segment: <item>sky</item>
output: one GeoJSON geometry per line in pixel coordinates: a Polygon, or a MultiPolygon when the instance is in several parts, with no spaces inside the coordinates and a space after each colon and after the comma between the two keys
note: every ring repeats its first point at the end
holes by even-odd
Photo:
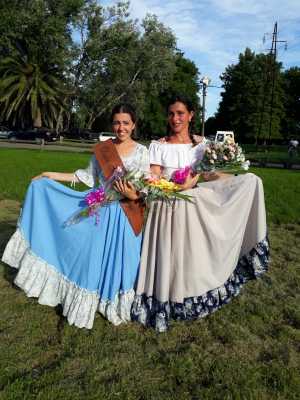
{"type": "MultiPolygon", "coordinates": [[[[211,80],[210,86],[221,86],[222,82],[219,77],[228,65],[237,63],[239,54],[244,52],[247,46],[256,53],[266,53],[270,50],[272,42],[272,34],[275,22],[278,22],[278,35],[277,40],[287,41],[287,51],[284,47],[285,43],[277,43],[278,49],[277,60],[282,62],[284,70],[293,66],[300,66],[300,0],[130,0],[130,17],[141,21],[147,13],[155,14],[163,24],[171,28],[177,39],[177,47],[184,52],[185,56],[193,61],[199,69],[200,79],[207,75],[211,80]],[[264,35],[266,40],[263,44],[264,35]]],[[[212,116],[217,110],[220,99],[220,87],[209,87],[207,91],[206,104],[206,117],[212,116]]],[[[103,0],[99,3],[104,6],[116,4],[117,0],[103,0]]]]}

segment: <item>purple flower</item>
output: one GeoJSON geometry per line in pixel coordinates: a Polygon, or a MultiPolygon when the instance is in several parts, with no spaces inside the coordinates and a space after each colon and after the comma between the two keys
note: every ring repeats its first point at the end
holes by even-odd
{"type": "Polygon", "coordinates": [[[85,196],[85,201],[88,207],[91,207],[97,204],[102,203],[105,199],[105,192],[103,187],[99,187],[99,188],[89,193],[85,196]]]}
{"type": "Polygon", "coordinates": [[[188,176],[192,170],[190,166],[186,166],[186,167],[179,169],[173,172],[172,177],[172,181],[177,184],[183,184],[188,176]]]}

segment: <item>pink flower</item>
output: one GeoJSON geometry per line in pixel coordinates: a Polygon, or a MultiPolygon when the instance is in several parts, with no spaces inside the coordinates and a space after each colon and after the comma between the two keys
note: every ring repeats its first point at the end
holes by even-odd
{"type": "Polygon", "coordinates": [[[89,193],[85,196],[85,201],[88,207],[91,207],[97,204],[102,203],[105,199],[105,192],[103,187],[99,187],[99,188],[89,193]]]}
{"type": "Polygon", "coordinates": [[[192,167],[188,166],[177,170],[173,172],[172,177],[172,181],[177,184],[183,184],[188,176],[191,172],[191,168],[192,167]]]}

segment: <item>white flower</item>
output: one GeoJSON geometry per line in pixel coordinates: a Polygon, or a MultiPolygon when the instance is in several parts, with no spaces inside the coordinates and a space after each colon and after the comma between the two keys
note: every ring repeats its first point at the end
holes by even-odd
{"type": "Polygon", "coordinates": [[[246,161],[242,163],[241,168],[245,170],[248,170],[250,165],[250,162],[251,161],[247,160],[246,161]]]}

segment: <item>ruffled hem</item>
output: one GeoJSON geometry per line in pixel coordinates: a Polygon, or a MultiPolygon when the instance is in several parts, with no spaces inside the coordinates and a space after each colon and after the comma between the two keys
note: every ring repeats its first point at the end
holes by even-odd
{"type": "Polygon", "coordinates": [[[2,258],[3,262],[19,270],[14,283],[22,289],[28,297],[37,297],[40,304],[54,307],[61,303],[63,310],[63,314],[67,319],[70,325],[74,324],[76,327],[91,329],[93,324],[96,311],[98,311],[106,318],[115,325],[119,325],[123,322],[127,322],[131,320],[130,312],[135,293],[133,289],[126,292],[119,292],[115,297],[114,301],[100,299],[98,293],[82,288],[70,281],[60,273],[51,265],[47,263],[32,252],[19,227],[8,242],[2,258]]]}
{"type": "Polygon", "coordinates": [[[269,243],[267,237],[260,242],[247,254],[240,259],[234,271],[223,285],[200,296],[191,297],[185,298],[183,303],[167,302],[161,302],[153,297],[147,297],[145,294],[141,295],[136,295],[132,307],[132,319],[144,325],[153,327],[159,332],[164,332],[168,330],[170,319],[179,320],[192,320],[202,318],[214,312],[224,305],[229,303],[231,299],[239,294],[242,286],[250,280],[257,278],[267,271],[269,259],[269,243]]]}

